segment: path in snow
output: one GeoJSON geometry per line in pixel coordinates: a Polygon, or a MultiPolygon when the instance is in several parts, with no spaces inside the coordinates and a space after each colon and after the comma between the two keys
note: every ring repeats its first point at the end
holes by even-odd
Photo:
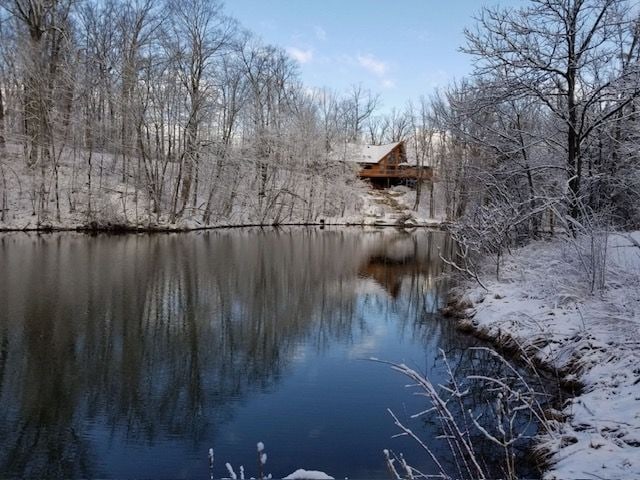
{"type": "Polygon", "coordinates": [[[405,187],[398,186],[389,189],[371,190],[364,196],[363,219],[365,225],[408,227],[415,226],[438,226],[443,224],[442,218],[428,218],[424,210],[428,202],[427,191],[423,192],[421,200],[421,207],[416,212],[413,208],[415,201],[415,190],[405,187]]]}

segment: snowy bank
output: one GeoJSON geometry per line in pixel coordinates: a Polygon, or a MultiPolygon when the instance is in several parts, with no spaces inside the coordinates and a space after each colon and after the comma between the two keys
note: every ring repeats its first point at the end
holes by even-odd
{"type": "Polygon", "coordinates": [[[499,280],[483,279],[487,291],[476,285],[466,284],[468,288],[458,302],[464,309],[460,325],[481,335],[526,352],[539,362],[560,371],[567,382],[575,382],[582,387],[577,396],[566,403],[558,420],[553,421],[556,433],[539,438],[539,453],[547,458],[550,466],[544,478],[628,478],[640,476],[640,231],[629,234],[611,234],[601,252],[604,259],[605,287],[593,293],[585,269],[593,259],[585,245],[590,239],[579,242],[558,239],[535,242],[517,251],[505,260],[499,280]]]}
{"type": "Polygon", "coordinates": [[[42,220],[34,215],[28,202],[16,199],[11,205],[11,214],[0,220],[0,231],[38,231],[42,232],[57,231],[114,232],[181,232],[225,228],[280,226],[361,226],[426,227],[439,228],[446,225],[446,221],[440,216],[431,219],[426,213],[427,194],[425,193],[417,210],[413,209],[416,191],[405,187],[397,187],[387,190],[369,190],[362,192],[355,191],[354,194],[359,195],[359,200],[341,216],[325,216],[310,220],[301,217],[291,221],[257,221],[250,211],[236,212],[227,218],[222,218],[203,223],[197,215],[186,215],[182,218],[172,220],[169,215],[154,216],[147,213],[138,211],[136,204],[131,202],[123,213],[118,211],[122,207],[115,200],[107,206],[103,206],[98,215],[89,216],[81,208],[73,212],[64,207],[59,219],[52,215],[42,220]]]}
{"type": "MultiPolygon", "coordinates": [[[[254,190],[251,182],[235,180],[229,185],[223,181],[215,185],[201,186],[188,204],[178,208],[176,193],[178,188],[169,181],[158,200],[135,172],[122,173],[119,156],[107,153],[93,153],[91,162],[86,161],[87,152],[65,149],[55,164],[55,171],[51,165],[35,169],[26,166],[21,145],[15,142],[7,144],[0,156],[0,231],[59,231],[63,230],[128,232],[185,231],[220,228],[285,225],[362,225],[397,226],[439,226],[443,220],[436,215],[428,216],[430,198],[425,187],[418,208],[414,210],[416,191],[406,187],[394,187],[386,191],[373,190],[364,182],[357,180],[353,172],[343,172],[325,183],[315,176],[296,180],[290,185],[277,180],[263,196],[254,190]]],[[[213,172],[201,171],[202,178],[209,178],[213,172]]],[[[234,177],[243,178],[237,171],[234,177]]],[[[252,168],[253,163],[249,162],[247,168],[252,168]]]]}

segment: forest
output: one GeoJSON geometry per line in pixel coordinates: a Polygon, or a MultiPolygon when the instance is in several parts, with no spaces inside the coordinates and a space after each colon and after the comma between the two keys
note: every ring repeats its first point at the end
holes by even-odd
{"type": "Polygon", "coordinates": [[[435,167],[438,216],[461,226],[466,245],[500,256],[505,248],[557,228],[572,230],[638,226],[640,170],[637,162],[640,26],[638,14],[626,0],[532,0],[521,8],[484,8],[465,32],[466,43],[459,47],[473,59],[473,73],[428,96],[408,100],[404,109],[381,110],[380,96],[358,84],[343,92],[303,85],[298,66],[282,47],[267,44],[225,14],[223,2],[203,0],[86,0],[1,0],[0,21],[0,225],[92,224],[183,225],[312,223],[326,217],[340,218],[357,211],[366,187],[343,160],[346,143],[361,142],[376,144],[405,140],[412,162],[435,167]]]}
{"type": "Polygon", "coordinates": [[[1,3],[0,16],[0,153],[1,223],[27,212],[36,226],[67,221],[141,225],[160,224],[210,225],[223,219],[237,223],[275,224],[293,220],[311,222],[321,215],[339,216],[358,201],[355,177],[332,153],[340,143],[359,137],[378,100],[358,85],[342,97],[328,90],[310,90],[300,83],[297,64],[281,48],[265,44],[225,14],[221,2],[202,0],[172,1],[96,1],[20,0],[1,3]]]}

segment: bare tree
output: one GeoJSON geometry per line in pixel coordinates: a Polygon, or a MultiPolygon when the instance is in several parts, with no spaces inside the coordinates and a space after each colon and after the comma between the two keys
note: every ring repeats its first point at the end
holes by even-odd
{"type": "Polygon", "coordinates": [[[366,123],[368,132],[368,142],[372,145],[380,145],[384,143],[386,138],[388,135],[388,131],[390,126],[389,121],[389,117],[385,115],[381,116],[376,116],[370,117],[366,123]]]}
{"type": "Polygon", "coordinates": [[[393,143],[406,140],[409,134],[411,122],[409,113],[405,110],[403,111],[393,108],[388,115],[388,120],[389,128],[388,133],[385,139],[386,142],[393,143]]]}
{"type": "Polygon", "coordinates": [[[361,84],[351,86],[348,96],[343,103],[343,114],[345,122],[345,129],[349,132],[347,141],[354,142],[361,140],[362,131],[367,119],[369,119],[379,105],[380,97],[365,89],[361,84]]]}
{"type": "Polygon", "coordinates": [[[628,11],[626,0],[532,0],[530,4],[522,8],[505,10],[497,8],[483,10],[475,30],[466,30],[467,45],[463,50],[477,57],[476,76],[494,77],[511,96],[532,96],[544,105],[558,121],[565,135],[564,141],[557,146],[566,158],[567,182],[570,193],[569,212],[574,219],[578,219],[583,193],[582,188],[584,173],[585,147],[598,127],[611,120],[640,93],[637,83],[625,81],[632,72],[620,71],[619,47],[611,36],[616,30],[630,22],[623,12],[628,11]]]}
{"type": "Polygon", "coordinates": [[[4,0],[2,5],[21,23],[25,30],[24,35],[28,40],[22,44],[21,54],[24,71],[23,90],[25,152],[28,165],[32,167],[38,164],[40,160],[46,161],[51,159],[50,145],[51,133],[52,94],[58,72],[60,52],[64,40],[66,19],[69,14],[70,2],[54,0],[4,0]]]}
{"type": "Polygon", "coordinates": [[[235,24],[222,14],[222,5],[219,1],[197,0],[189,0],[186,5],[183,1],[171,1],[169,5],[172,13],[171,42],[169,46],[171,56],[176,63],[177,69],[188,98],[187,121],[185,127],[185,144],[182,160],[180,199],[181,206],[179,212],[183,213],[189,201],[189,195],[192,194],[192,206],[196,208],[198,189],[200,128],[207,106],[216,94],[211,78],[210,70],[216,57],[230,44],[235,24]]]}
{"type": "Polygon", "coordinates": [[[438,135],[435,128],[429,100],[422,95],[417,106],[410,102],[408,106],[408,110],[406,114],[408,118],[410,130],[410,139],[409,143],[412,156],[419,173],[416,182],[416,196],[413,208],[416,212],[419,207],[422,195],[422,188],[425,180],[424,176],[424,167],[428,165],[432,167],[432,178],[429,179],[429,214],[430,218],[434,218],[435,214],[435,206],[434,183],[433,172],[437,170],[437,165],[435,151],[435,144],[438,138],[442,138],[444,135],[438,135]]]}
{"type": "Polygon", "coordinates": [[[4,82],[0,79],[0,150],[5,148],[5,110],[3,97],[4,86],[4,82]]]}
{"type": "Polygon", "coordinates": [[[7,26],[6,24],[9,20],[4,14],[4,10],[0,9],[0,46],[0,72],[0,154],[4,149],[6,141],[5,136],[5,98],[7,90],[8,80],[8,68],[5,49],[10,43],[7,26]]]}
{"type": "MultiPolygon", "coordinates": [[[[5,139],[5,103],[4,99],[6,88],[6,69],[4,57],[4,53],[0,48],[0,154],[4,149],[6,140],[5,139]]],[[[2,9],[0,12],[0,43],[3,44],[8,41],[7,35],[5,34],[6,28],[5,24],[8,20],[4,17],[2,9]]]]}
{"type": "MultiPolygon", "coordinates": [[[[124,227],[180,222],[263,222],[310,221],[329,215],[339,215],[358,204],[357,193],[362,187],[351,170],[335,159],[335,153],[350,139],[361,136],[379,98],[359,86],[343,98],[331,91],[310,93],[300,82],[297,66],[284,50],[262,42],[249,33],[240,32],[235,21],[225,16],[221,3],[202,0],[152,2],[148,0],[0,0],[0,137],[7,143],[23,142],[26,171],[17,173],[19,181],[29,185],[28,203],[38,225],[50,225],[49,210],[55,204],[55,222],[85,222],[91,226],[124,227]]],[[[3,158],[2,182],[17,171],[3,158]]]]}

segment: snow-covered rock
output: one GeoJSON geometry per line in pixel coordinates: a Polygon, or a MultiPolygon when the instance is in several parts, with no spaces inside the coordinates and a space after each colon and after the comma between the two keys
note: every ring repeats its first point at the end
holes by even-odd
{"type": "Polygon", "coordinates": [[[323,472],[310,470],[299,469],[284,478],[284,480],[333,480],[333,477],[330,476],[323,472]]]}

